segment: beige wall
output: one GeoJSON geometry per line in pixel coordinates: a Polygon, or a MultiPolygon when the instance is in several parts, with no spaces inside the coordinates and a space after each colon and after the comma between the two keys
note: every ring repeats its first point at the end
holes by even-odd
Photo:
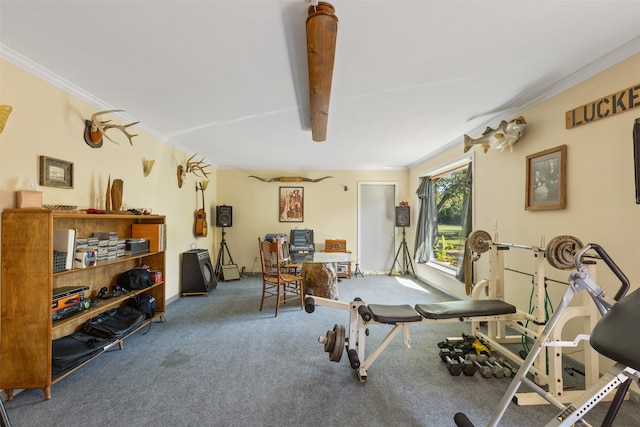
{"type": "MultiPolygon", "coordinates": [[[[179,268],[180,254],[194,246],[213,249],[213,232],[208,238],[196,238],[193,233],[194,211],[202,202],[196,198],[195,185],[193,178],[183,188],[178,188],[176,172],[178,163],[183,163],[188,155],[142,133],[133,139],[133,147],[117,130],[111,135],[120,142],[119,146],[105,139],[102,147],[97,149],[88,146],[83,140],[84,122],[97,109],[6,62],[0,61],[0,104],[12,105],[13,110],[0,138],[0,209],[15,207],[15,191],[27,189],[31,182],[38,183],[38,156],[43,155],[74,163],[74,189],[64,189],[37,186],[43,193],[43,204],[76,205],[80,208],[104,208],[104,199],[95,199],[104,196],[108,178],[124,180],[123,208],[150,207],[154,213],[166,215],[168,226],[168,241],[166,277],[168,299],[179,294],[179,268]],[[142,159],[152,159],[156,162],[148,177],[144,177],[142,170],[142,159]]],[[[206,193],[206,202],[214,206],[216,186],[211,184],[206,193]]],[[[214,170],[211,180],[216,181],[214,170]]]]}
{"type": "MultiPolygon", "coordinates": [[[[494,235],[493,224],[497,222],[498,241],[541,246],[558,235],[573,235],[585,242],[599,243],[608,252],[628,276],[635,288],[640,284],[640,207],[635,201],[633,147],[631,134],[634,121],[640,114],[640,109],[632,110],[572,129],[565,129],[565,112],[640,82],[640,53],[594,77],[554,97],[523,113],[527,123],[524,135],[514,146],[513,152],[492,150],[485,154],[479,149],[474,149],[474,228],[484,230],[494,235]],[[565,209],[545,211],[525,211],[526,156],[563,144],[567,144],[567,204],[565,209]]],[[[456,147],[411,169],[409,179],[410,186],[418,183],[418,177],[463,155],[462,142],[456,147]]],[[[505,264],[519,270],[532,271],[531,253],[512,251],[505,256],[505,264]]],[[[419,274],[435,281],[447,291],[459,296],[464,296],[463,285],[456,283],[448,282],[419,265],[419,274]]],[[[520,305],[528,304],[528,287],[519,285],[524,281],[507,274],[507,287],[513,280],[520,284],[507,291],[520,305]]],[[[609,291],[613,292],[620,283],[607,272],[605,267],[597,272],[609,291]]],[[[548,275],[559,280],[567,280],[568,272],[556,270],[547,265],[548,275]]],[[[478,278],[486,277],[488,260],[485,256],[476,264],[479,270],[478,278]]],[[[561,287],[551,286],[551,291],[557,295],[565,290],[561,287]]],[[[413,205],[417,204],[417,198],[413,196],[413,205]]]]}
{"type": "Polygon", "coordinates": [[[357,214],[358,192],[358,183],[371,182],[392,182],[397,184],[399,201],[408,198],[407,171],[384,171],[270,170],[237,170],[218,170],[218,203],[233,206],[233,227],[227,230],[226,240],[234,260],[240,267],[245,266],[248,272],[261,270],[259,264],[254,265],[258,252],[257,237],[263,238],[268,233],[283,233],[289,235],[290,229],[301,228],[313,229],[317,250],[323,250],[325,238],[347,239],[347,249],[352,251],[354,259],[358,256],[357,214]],[[304,222],[279,222],[279,190],[280,186],[302,186],[304,190],[304,222]],[[285,177],[303,177],[315,179],[327,176],[333,177],[319,182],[265,182],[249,177],[251,175],[264,178],[285,177]]]}

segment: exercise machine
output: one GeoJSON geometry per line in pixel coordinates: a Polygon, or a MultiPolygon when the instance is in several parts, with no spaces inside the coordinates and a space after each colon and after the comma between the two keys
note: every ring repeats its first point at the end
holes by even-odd
{"type": "MultiPolygon", "coordinates": [[[[487,426],[497,426],[520,386],[524,383],[546,400],[561,410],[546,426],[590,426],[583,418],[593,407],[615,389],[617,390],[602,425],[611,426],[631,382],[640,380],[640,335],[625,333],[630,325],[637,325],[640,321],[640,289],[626,296],[630,286],[627,278],[602,247],[596,244],[587,244],[574,255],[575,271],[569,275],[569,284],[558,306],[538,337],[532,349],[500,401],[487,426]],[[538,355],[547,347],[572,346],[573,342],[562,342],[552,341],[553,334],[570,303],[581,292],[586,292],[603,318],[595,326],[590,336],[578,336],[575,341],[589,339],[591,346],[599,353],[616,362],[598,381],[586,389],[570,404],[566,405],[529,378],[530,371],[538,355]],[[587,255],[592,249],[622,283],[613,298],[608,296],[592,277],[585,262],[587,255]]],[[[473,427],[474,425],[463,412],[454,415],[454,421],[458,427],[473,427]]]]}
{"type": "MultiPolygon", "coordinates": [[[[547,321],[544,308],[545,294],[544,257],[552,266],[564,270],[573,269],[573,256],[583,246],[579,240],[570,236],[560,236],[551,240],[545,249],[531,246],[494,242],[486,232],[479,231],[470,234],[467,242],[477,261],[481,253],[490,252],[490,277],[479,282],[470,289],[471,298],[467,300],[415,305],[391,305],[367,304],[358,297],[349,303],[309,296],[305,300],[305,309],[312,314],[316,305],[324,306],[349,312],[348,328],[338,324],[318,339],[333,362],[339,362],[345,347],[352,367],[356,371],[361,382],[366,382],[368,378],[367,370],[381,354],[396,335],[402,332],[405,346],[411,348],[409,325],[443,322],[470,322],[472,326],[472,335],[480,339],[504,356],[514,365],[522,364],[522,358],[508,349],[506,344],[520,343],[523,336],[528,340],[536,341],[547,321]],[[504,301],[504,254],[510,248],[532,251],[534,262],[532,307],[527,313],[504,301]],[[367,331],[371,325],[392,325],[391,330],[369,357],[365,352],[367,331]],[[519,333],[511,337],[506,334],[507,327],[519,333]],[[487,323],[486,331],[480,326],[487,323]]],[[[553,349],[552,359],[548,364],[545,355],[536,356],[531,368],[538,386],[548,385],[551,393],[569,403],[581,390],[563,390],[562,371],[562,345],[553,349]]],[[[584,317],[589,332],[596,323],[595,310],[582,307],[570,307],[559,322],[560,327],[571,318],[584,317]]],[[[591,350],[585,357],[585,383],[588,387],[598,379],[597,364],[597,354],[591,350]]],[[[548,403],[543,399],[539,399],[536,393],[518,393],[518,404],[531,404],[548,403]]],[[[561,327],[553,336],[554,340],[560,340],[561,327]]]]}

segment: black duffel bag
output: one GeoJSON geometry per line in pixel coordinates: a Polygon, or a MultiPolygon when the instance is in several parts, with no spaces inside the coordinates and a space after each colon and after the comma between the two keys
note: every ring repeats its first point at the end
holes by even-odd
{"type": "Polygon", "coordinates": [[[123,337],[140,326],[145,318],[143,313],[130,306],[122,306],[122,307],[111,309],[85,322],[83,329],[86,333],[99,337],[119,339],[123,337]]]}
{"type": "Polygon", "coordinates": [[[150,295],[146,294],[140,294],[134,296],[129,299],[128,305],[136,309],[144,314],[147,319],[151,319],[155,315],[157,308],[157,303],[154,297],[150,295]]]}
{"type": "Polygon", "coordinates": [[[52,341],[52,377],[55,378],[65,373],[78,366],[87,360],[104,351],[104,348],[114,342],[116,339],[108,339],[94,336],[81,331],[72,334],[52,341]]]}
{"type": "Polygon", "coordinates": [[[155,282],[152,278],[149,270],[142,268],[134,268],[123,273],[118,277],[117,282],[118,285],[125,289],[132,290],[137,290],[144,289],[154,284],[155,282]]]}

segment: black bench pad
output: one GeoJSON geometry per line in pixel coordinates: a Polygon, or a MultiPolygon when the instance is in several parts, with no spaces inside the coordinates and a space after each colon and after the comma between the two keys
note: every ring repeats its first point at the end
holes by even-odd
{"type": "Polygon", "coordinates": [[[416,304],[415,310],[427,319],[447,319],[465,317],[490,316],[516,313],[516,307],[500,300],[463,300],[461,301],[455,301],[427,304],[416,304]]]}
{"type": "Polygon", "coordinates": [[[640,332],[637,327],[640,323],[640,288],[629,294],[614,305],[610,309],[595,326],[590,337],[590,345],[601,354],[615,361],[623,364],[636,370],[640,370],[640,332]]]}
{"type": "Polygon", "coordinates": [[[375,320],[380,323],[393,324],[407,322],[418,322],[422,320],[421,315],[416,312],[409,304],[401,305],[391,305],[369,304],[368,307],[375,320]]]}

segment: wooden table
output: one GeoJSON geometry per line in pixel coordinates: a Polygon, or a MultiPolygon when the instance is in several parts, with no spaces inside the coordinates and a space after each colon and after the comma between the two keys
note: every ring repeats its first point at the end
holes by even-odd
{"type": "Polygon", "coordinates": [[[305,289],[312,289],[315,296],[338,300],[338,291],[337,284],[338,280],[337,271],[337,263],[351,263],[351,253],[343,252],[310,252],[308,253],[292,253],[290,257],[291,262],[302,263],[301,274],[304,279],[304,283],[305,289]]]}

